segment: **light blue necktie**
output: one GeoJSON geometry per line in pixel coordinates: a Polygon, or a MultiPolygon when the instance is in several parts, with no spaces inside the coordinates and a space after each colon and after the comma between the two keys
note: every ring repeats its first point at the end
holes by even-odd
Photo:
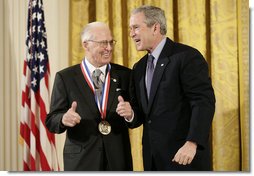
{"type": "Polygon", "coordinates": [[[148,55],[147,66],[146,75],[147,73],[147,80],[146,84],[147,92],[148,99],[149,99],[151,86],[152,81],[153,77],[154,69],[154,62],[153,64],[154,59],[153,55],[148,55]]]}

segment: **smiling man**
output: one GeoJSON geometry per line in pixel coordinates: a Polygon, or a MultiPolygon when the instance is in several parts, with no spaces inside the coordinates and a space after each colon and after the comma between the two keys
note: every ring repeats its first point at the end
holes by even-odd
{"type": "Polygon", "coordinates": [[[163,10],[157,7],[151,6],[142,6],[132,11],[130,18],[130,36],[135,43],[137,51],[145,51],[149,52],[134,65],[131,80],[131,99],[130,104],[121,97],[119,97],[119,103],[116,110],[119,115],[125,118],[131,128],[135,128],[143,124],[143,154],[144,170],[149,171],[160,171],[211,170],[211,163],[209,140],[209,133],[215,109],[215,98],[209,75],[208,66],[206,61],[199,51],[189,46],[174,42],[166,37],[167,28],[165,16],[163,10]]]}
{"type": "Polygon", "coordinates": [[[108,26],[101,22],[94,22],[87,25],[84,29],[81,36],[82,44],[85,51],[85,56],[81,64],[75,65],[60,71],[56,75],[51,100],[50,112],[47,116],[46,125],[50,132],[57,133],[62,133],[67,131],[63,154],[64,158],[64,170],[73,171],[128,171],[132,170],[132,161],[128,129],[124,119],[120,117],[115,111],[118,103],[117,97],[121,95],[127,99],[129,99],[128,89],[129,83],[130,69],[116,64],[110,63],[114,46],[116,42],[113,38],[110,30],[108,26]]]}

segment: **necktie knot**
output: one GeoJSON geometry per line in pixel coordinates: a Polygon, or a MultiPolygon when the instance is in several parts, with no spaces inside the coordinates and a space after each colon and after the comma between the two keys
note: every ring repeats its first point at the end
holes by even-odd
{"type": "Polygon", "coordinates": [[[93,75],[96,77],[99,77],[101,75],[102,71],[100,69],[96,69],[93,71],[93,75]]]}
{"type": "Polygon", "coordinates": [[[153,64],[154,58],[154,56],[153,55],[149,55],[148,58],[147,64],[149,65],[153,64]]]}

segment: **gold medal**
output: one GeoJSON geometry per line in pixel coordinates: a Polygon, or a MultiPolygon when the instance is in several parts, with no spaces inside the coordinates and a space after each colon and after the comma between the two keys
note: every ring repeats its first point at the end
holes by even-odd
{"type": "Polygon", "coordinates": [[[103,120],[99,123],[98,127],[99,131],[104,135],[108,135],[111,131],[111,126],[107,121],[103,120]]]}

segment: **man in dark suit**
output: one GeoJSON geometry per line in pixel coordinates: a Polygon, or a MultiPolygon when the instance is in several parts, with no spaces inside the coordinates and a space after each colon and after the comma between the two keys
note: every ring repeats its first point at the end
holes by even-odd
{"type": "Polygon", "coordinates": [[[131,128],[135,128],[143,124],[143,152],[144,170],[171,170],[175,171],[196,170],[211,170],[211,161],[209,141],[209,135],[212,121],[215,109],[215,98],[209,75],[207,63],[199,51],[189,46],[174,42],[166,37],[167,27],[163,9],[151,6],[141,6],[133,11],[130,18],[130,35],[136,45],[137,50],[141,51],[145,50],[149,52],[134,65],[133,69],[131,85],[131,104],[125,101],[123,97],[119,96],[119,102],[116,112],[127,120],[131,128]]]}
{"type": "Polygon", "coordinates": [[[46,119],[46,125],[50,132],[57,133],[62,133],[67,131],[63,154],[64,156],[64,170],[79,171],[77,170],[90,171],[128,171],[132,170],[132,161],[130,143],[128,131],[128,127],[124,119],[120,117],[115,111],[118,103],[117,97],[120,95],[129,100],[129,91],[128,93],[129,83],[130,69],[119,65],[110,63],[112,56],[112,52],[115,42],[112,37],[109,27],[105,24],[101,22],[94,22],[89,24],[85,27],[81,37],[83,47],[85,51],[85,57],[81,64],[72,66],[61,71],[56,74],[54,85],[52,93],[50,111],[46,119]]]}

